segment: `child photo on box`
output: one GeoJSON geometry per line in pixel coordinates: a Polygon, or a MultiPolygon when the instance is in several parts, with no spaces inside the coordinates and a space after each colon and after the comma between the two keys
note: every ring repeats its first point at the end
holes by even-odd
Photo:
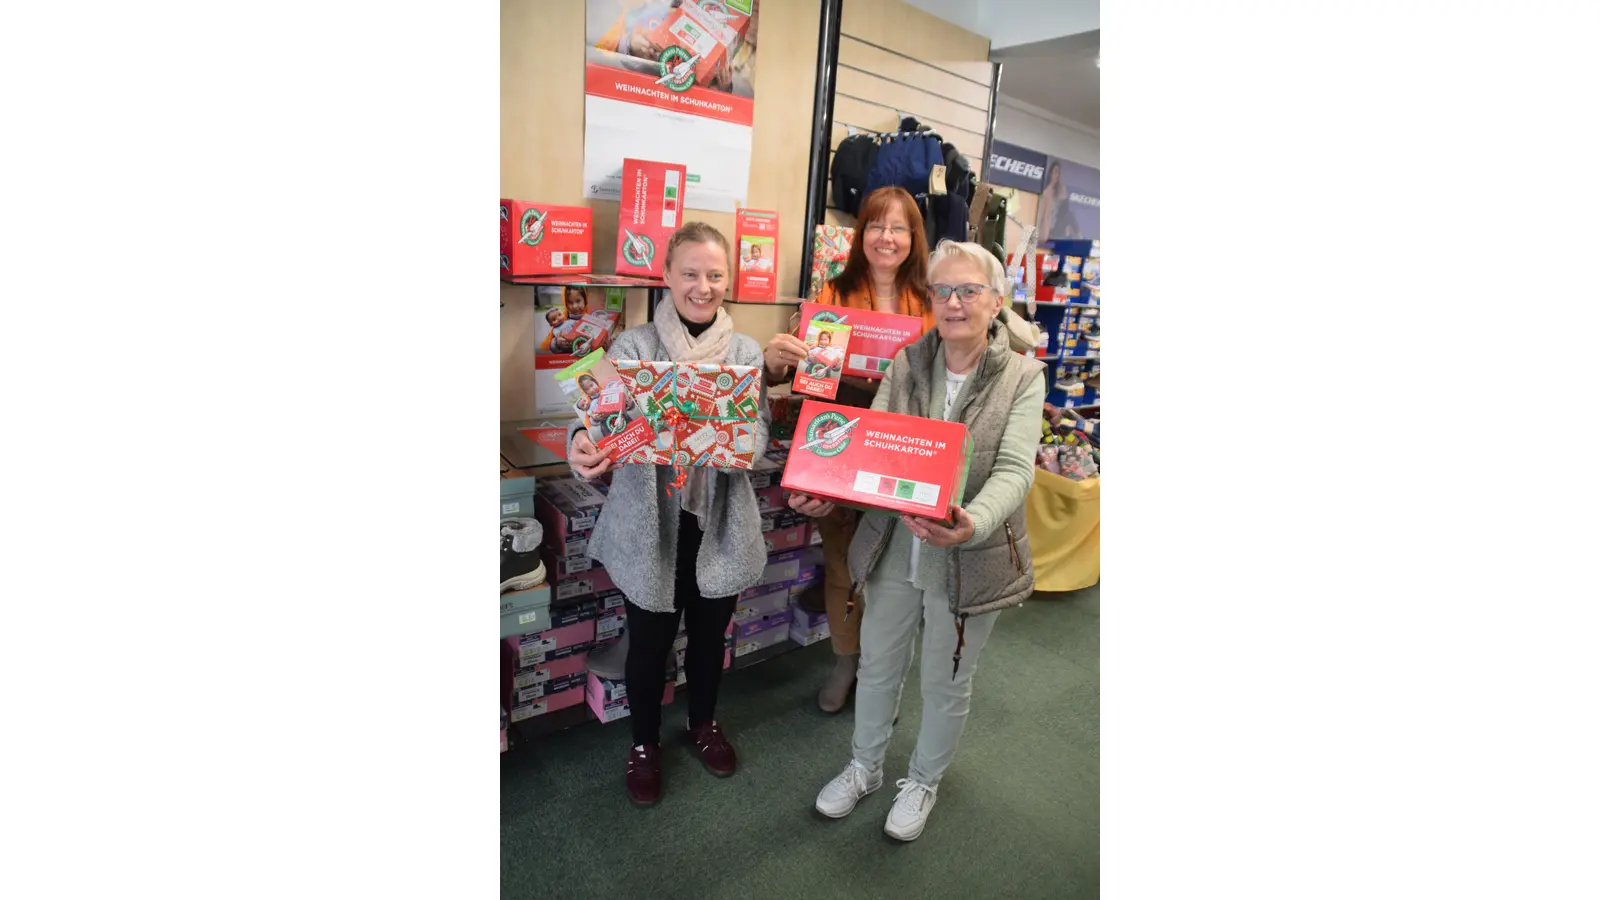
{"type": "Polygon", "coordinates": [[[588,311],[588,300],[583,287],[568,286],[563,289],[561,304],[540,311],[548,332],[539,343],[538,352],[564,354],[574,352],[573,345],[578,333],[579,322],[588,311]]]}
{"type": "MultiPolygon", "coordinates": [[[[964,494],[952,508],[950,524],[923,517],[872,515],[861,518],[848,548],[848,572],[853,583],[864,584],[851,761],[818,795],[814,807],[824,815],[840,819],[884,783],[883,764],[919,627],[923,709],[916,749],[885,822],[886,834],[906,842],[921,835],[936,801],[942,776],[952,761],[971,706],[974,672],[1000,611],[1020,603],[1032,593],[1034,582],[1024,500],[1033,482],[1045,396],[1045,364],[1012,349],[1008,283],[1001,263],[979,244],[941,241],[930,260],[928,298],[937,327],[897,353],[870,407],[874,410],[963,423],[972,442],[964,494]]],[[[834,504],[795,492],[790,507],[824,520],[835,511],[834,504]]]]}
{"type": "Polygon", "coordinates": [[[745,258],[742,268],[747,271],[769,273],[773,271],[772,261],[765,246],[770,242],[764,239],[746,238],[745,258]]]}
{"type": "MultiPolygon", "coordinates": [[[[736,753],[715,715],[724,654],[724,638],[741,592],[759,583],[768,561],[750,469],[691,467],[682,486],[671,492],[675,466],[642,464],[616,465],[576,423],[568,431],[568,456],[575,474],[589,482],[611,473],[609,496],[590,534],[586,554],[602,565],[626,598],[626,685],[631,707],[631,738],[624,781],[631,802],[642,807],[655,804],[662,793],[661,724],[666,664],[682,619],[686,628],[687,734],[695,755],[713,775],[731,776],[737,768],[736,753]]],[[[615,360],[752,367],[758,382],[762,348],[753,338],[734,332],[732,319],[723,304],[735,271],[728,238],[706,223],[688,222],[674,232],[666,245],[663,277],[669,294],[653,310],[653,321],[620,333],[609,352],[615,360]]],[[[750,443],[759,452],[767,446],[770,420],[765,383],[761,383],[750,443]]]]}
{"type": "Polygon", "coordinates": [[[832,346],[833,332],[813,326],[809,330],[806,342],[809,348],[805,360],[807,374],[815,378],[824,379],[836,379],[840,377],[844,360],[844,354],[832,346]]]}

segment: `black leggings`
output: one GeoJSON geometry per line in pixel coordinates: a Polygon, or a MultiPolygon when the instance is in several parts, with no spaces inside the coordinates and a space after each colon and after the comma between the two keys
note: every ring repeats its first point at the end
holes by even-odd
{"type": "Polygon", "coordinates": [[[685,657],[690,727],[713,721],[725,650],[724,637],[739,595],[716,598],[701,597],[696,580],[696,562],[703,536],[697,517],[684,511],[679,520],[673,613],[645,611],[629,600],[626,605],[629,647],[625,675],[635,744],[659,744],[667,661],[677,634],[680,613],[686,617],[687,646],[685,657]]]}

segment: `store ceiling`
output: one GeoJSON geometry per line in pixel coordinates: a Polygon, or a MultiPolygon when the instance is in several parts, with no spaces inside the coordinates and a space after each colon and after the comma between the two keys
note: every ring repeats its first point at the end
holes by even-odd
{"type": "Polygon", "coordinates": [[[1001,93],[1049,111],[1064,118],[1095,129],[1099,128],[1100,101],[1099,52],[1099,35],[1096,31],[993,51],[992,58],[1004,65],[1000,88],[1001,93]]]}

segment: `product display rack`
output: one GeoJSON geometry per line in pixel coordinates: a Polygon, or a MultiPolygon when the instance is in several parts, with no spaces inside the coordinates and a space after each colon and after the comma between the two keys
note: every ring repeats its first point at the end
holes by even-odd
{"type": "MultiPolygon", "coordinates": [[[[1042,332],[1050,339],[1045,355],[1033,357],[1049,365],[1046,401],[1059,408],[1097,409],[1100,402],[1097,390],[1086,387],[1083,396],[1076,397],[1068,395],[1076,379],[1063,379],[1061,369],[1064,364],[1100,360],[1099,348],[1091,349],[1089,340],[1079,339],[1076,347],[1068,348],[1062,345],[1063,327],[1068,316],[1082,317],[1081,310],[1101,310],[1102,304],[1079,299],[1035,301],[1035,319],[1042,332]]],[[[1086,259],[1093,248],[1094,240],[1073,240],[1037,241],[1037,250],[1059,257],[1074,256],[1086,259]]],[[[1013,298],[1013,307],[1027,304],[1024,298],[1013,298]]]]}

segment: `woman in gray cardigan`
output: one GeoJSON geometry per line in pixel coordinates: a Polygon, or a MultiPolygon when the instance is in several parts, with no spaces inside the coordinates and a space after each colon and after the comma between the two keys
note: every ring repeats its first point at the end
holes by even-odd
{"type": "MultiPolygon", "coordinates": [[[[634,804],[648,807],[658,801],[662,787],[659,755],[662,696],[668,659],[682,613],[685,619],[689,744],[709,771],[724,778],[735,773],[736,755],[714,715],[725,650],[724,637],[740,592],[758,582],[766,564],[766,550],[756,498],[747,471],[693,467],[685,485],[670,497],[666,491],[675,474],[671,466],[630,464],[616,467],[609,495],[588,542],[588,556],[602,563],[627,600],[626,688],[631,712],[633,743],[627,766],[626,786],[634,804]]],[[[622,332],[609,350],[610,358],[762,366],[762,348],[753,338],[733,332],[730,314],[721,307],[731,276],[728,240],[712,226],[693,221],[680,227],[667,242],[664,277],[671,296],[656,307],[652,323],[622,332]]],[[[579,425],[569,429],[569,458],[578,476],[594,481],[613,467],[579,425]]],[[[764,381],[753,439],[759,455],[767,448],[770,415],[764,381]]]]}
{"type": "MultiPolygon", "coordinates": [[[[1000,609],[1019,604],[1034,586],[1023,499],[1032,485],[1045,391],[1044,363],[1010,350],[1005,272],[995,257],[977,244],[944,241],[932,253],[929,294],[938,327],[896,355],[872,405],[872,409],[965,423],[973,444],[964,496],[952,512],[953,528],[922,516],[865,515],[850,547],[850,575],[865,590],[852,762],[817,797],[816,808],[825,815],[840,819],[883,783],[882,767],[919,624],[923,625],[921,682],[924,710],[916,749],[884,828],[890,836],[909,842],[920,835],[935,803],[939,781],[952,759],[970,707],[972,678],[1000,609]]],[[[829,514],[833,504],[795,493],[789,505],[814,517],[829,514]]]]}

